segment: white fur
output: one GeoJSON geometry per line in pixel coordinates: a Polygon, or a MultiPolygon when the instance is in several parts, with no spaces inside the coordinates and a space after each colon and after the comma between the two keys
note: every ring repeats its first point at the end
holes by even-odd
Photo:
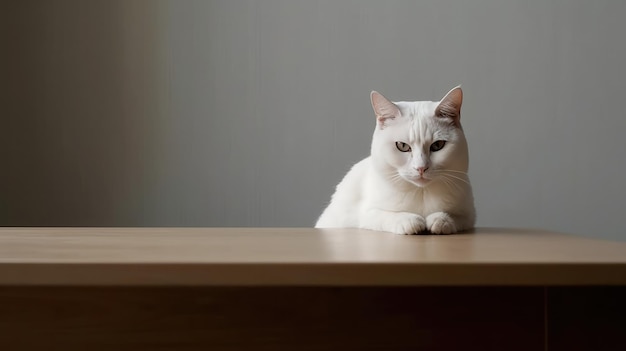
{"type": "Polygon", "coordinates": [[[475,221],[475,214],[472,191],[468,176],[468,147],[460,122],[460,110],[462,99],[461,87],[455,87],[439,102],[424,101],[392,103],[378,93],[372,91],[372,104],[377,117],[377,125],[372,138],[371,155],[353,166],[336,188],[330,203],[318,220],[315,228],[355,227],[404,234],[413,234],[427,230],[436,234],[447,234],[472,228],[475,221]],[[430,145],[438,140],[446,140],[445,146],[440,151],[430,152],[430,145]],[[411,152],[401,152],[395,145],[398,141],[410,144],[411,152]],[[436,113],[438,106],[447,113],[436,113]]]}

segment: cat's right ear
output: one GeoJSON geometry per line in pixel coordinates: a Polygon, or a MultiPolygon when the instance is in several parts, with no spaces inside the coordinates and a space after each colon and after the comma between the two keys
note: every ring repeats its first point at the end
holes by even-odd
{"type": "Polygon", "coordinates": [[[377,119],[377,124],[381,129],[385,127],[387,122],[396,118],[401,116],[401,114],[399,109],[394,103],[390,101],[381,94],[373,90],[370,95],[371,103],[377,119]]]}

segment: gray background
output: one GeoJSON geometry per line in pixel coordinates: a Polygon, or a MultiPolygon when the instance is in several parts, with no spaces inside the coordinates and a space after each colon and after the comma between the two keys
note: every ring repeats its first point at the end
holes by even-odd
{"type": "Polygon", "coordinates": [[[367,155],[374,122],[368,92],[374,88],[394,100],[436,100],[460,82],[465,92],[462,120],[470,145],[470,173],[475,192],[479,226],[536,227],[585,235],[626,240],[624,213],[626,160],[624,143],[626,82],[626,1],[497,1],[60,1],[3,1],[0,5],[2,52],[0,59],[0,225],[141,226],[312,226],[331,195],[332,189],[351,165],[367,155]]]}

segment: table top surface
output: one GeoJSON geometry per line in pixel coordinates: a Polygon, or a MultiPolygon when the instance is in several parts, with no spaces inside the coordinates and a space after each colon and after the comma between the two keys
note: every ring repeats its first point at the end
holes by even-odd
{"type": "Polygon", "coordinates": [[[264,228],[0,228],[0,285],[295,285],[604,285],[626,285],[626,243],[601,240],[537,230],[480,228],[468,233],[449,235],[417,235],[407,236],[356,229],[264,228]]]}

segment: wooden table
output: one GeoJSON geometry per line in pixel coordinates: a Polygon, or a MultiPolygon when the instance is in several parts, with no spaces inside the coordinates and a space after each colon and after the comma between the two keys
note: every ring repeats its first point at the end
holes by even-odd
{"type": "Polygon", "coordinates": [[[321,230],[304,228],[2,228],[0,238],[0,350],[170,350],[453,350],[458,349],[495,350],[626,350],[626,243],[597,240],[542,231],[482,228],[470,233],[442,236],[424,235],[408,236],[354,229],[321,230]]]}

